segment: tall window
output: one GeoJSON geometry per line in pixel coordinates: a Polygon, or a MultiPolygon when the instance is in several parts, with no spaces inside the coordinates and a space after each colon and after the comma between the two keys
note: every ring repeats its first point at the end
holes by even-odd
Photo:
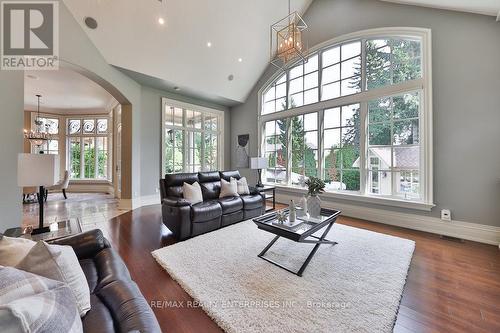
{"type": "Polygon", "coordinates": [[[337,190],[360,191],[360,173],[358,160],[360,156],[360,124],[359,119],[360,105],[358,104],[344,106],[324,110],[324,150],[323,177],[327,185],[326,190],[337,190]]]}
{"type": "Polygon", "coordinates": [[[287,177],[288,156],[286,144],[288,142],[287,137],[288,120],[278,120],[276,121],[270,121],[265,124],[265,156],[268,161],[268,168],[266,174],[266,178],[267,182],[276,183],[286,183],[287,177]]]}
{"type": "Polygon", "coordinates": [[[58,154],[59,146],[59,118],[53,117],[41,117],[37,118],[33,112],[32,117],[32,128],[38,127],[39,131],[43,133],[47,133],[51,134],[51,139],[44,143],[40,148],[33,146],[31,150],[38,150],[32,153],[37,153],[42,152],[46,154],[58,154]],[[35,122],[38,118],[41,125],[37,126],[35,122]]]}
{"type": "Polygon", "coordinates": [[[67,123],[67,163],[71,179],[94,179],[111,180],[111,175],[110,160],[109,155],[110,137],[111,131],[109,119],[104,117],[90,118],[92,117],[86,117],[82,118],[68,118],[67,123]]]}
{"type": "Polygon", "coordinates": [[[431,123],[430,78],[430,35],[427,29],[409,29],[399,34],[396,28],[370,30],[359,33],[359,37],[341,41],[314,51],[304,64],[301,60],[282,73],[261,92],[261,108],[259,118],[262,142],[261,153],[269,159],[265,180],[278,184],[303,187],[305,180],[313,176],[323,178],[327,184],[326,190],[330,192],[343,192],[357,195],[396,199],[432,204],[431,123]]]}
{"type": "Polygon", "coordinates": [[[169,100],[163,99],[162,169],[163,173],[195,172],[202,171],[218,170],[222,164],[221,144],[223,128],[223,115],[222,111],[214,110],[169,100]]]}

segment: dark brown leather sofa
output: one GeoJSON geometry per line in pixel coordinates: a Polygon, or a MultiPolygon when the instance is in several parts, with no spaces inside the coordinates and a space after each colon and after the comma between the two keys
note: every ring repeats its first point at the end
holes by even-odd
{"type": "Polygon", "coordinates": [[[250,187],[250,194],[233,197],[219,198],[221,183],[221,178],[229,181],[231,177],[241,179],[239,171],[208,172],[171,174],[165,175],[165,179],[160,179],[160,190],[161,194],[163,223],[171,230],[176,239],[182,240],[227,226],[245,220],[262,215],[265,211],[265,197],[255,188],[250,187]],[[183,186],[184,182],[191,184],[198,182],[202,188],[203,202],[192,205],[183,198],[183,186]]]}
{"type": "Polygon", "coordinates": [[[91,309],[82,319],[84,332],[100,333],[115,332],[132,332],[151,333],[162,332],[153,312],[136,284],[131,278],[129,272],[120,256],[114,251],[100,230],[94,230],[51,242],[55,244],[71,246],[74,250],[87,279],[91,294],[91,309]]]}

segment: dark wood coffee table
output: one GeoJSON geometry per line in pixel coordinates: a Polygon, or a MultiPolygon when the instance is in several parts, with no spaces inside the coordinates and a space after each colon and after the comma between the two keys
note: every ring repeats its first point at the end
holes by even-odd
{"type": "MultiPolygon", "coordinates": [[[[321,215],[319,219],[315,219],[308,217],[298,217],[296,222],[292,225],[288,224],[278,224],[276,218],[276,212],[270,213],[257,218],[253,219],[258,228],[269,232],[277,235],[257,256],[279,267],[299,276],[301,276],[318,249],[320,245],[325,244],[335,245],[338,243],[325,238],[341,212],[337,210],[321,209],[321,215]],[[316,244],[299,270],[297,271],[292,270],[264,256],[266,253],[280,237],[283,237],[299,243],[305,243],[316,244]],[[313,235],[324,228],[326,228],[320,237],[313,235]]],[[[288,211],[288,208],[283,211],[288,211]]]]}

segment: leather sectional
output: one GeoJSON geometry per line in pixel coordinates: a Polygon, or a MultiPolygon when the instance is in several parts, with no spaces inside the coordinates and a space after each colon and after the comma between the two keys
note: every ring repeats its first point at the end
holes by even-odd
{"type": "Polygon", "coordinates": [[[86,277],[90,290],[91,310],[82,318],[83,332],[127,332],[160,333],[161,330],[154,314],[136,284],[131,278],[130,274],[122,259],[111,247],[109,243],[100,230],[97,229],[49,242],[53,244],[68,245],[73,248],[86,277]]]}
{"type": "Polygon", "coordinates": [[[172,232],[176,239],[182,240],[208,232],[245,220],[262,215],[265,211],[265,197],[255,188],[250,187],[250,194],[232,197],[219,198],[221,185],[221,178],[229,181],[231,177],[241,179],[239,171],[214,171],[210,172],[167,174],[164,179],[160,179],[160,189],[162,204],[162,212],[163,222],[172,232]],[[183,186],[184,182],[191,184],[198,182],[202,188],[203,202],[191,204],[183,198],[183,186]]]}

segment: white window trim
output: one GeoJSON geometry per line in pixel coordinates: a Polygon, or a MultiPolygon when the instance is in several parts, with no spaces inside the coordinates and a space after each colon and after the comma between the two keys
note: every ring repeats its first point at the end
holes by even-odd
{"type": "MultiPolygon", "coordinates": [[[[161,116],[161,150],[160,173],[160,177],[163,178],[166,166],[164,162],[165,158],[165,127],[181,130],[188,130],[197,131],[195,128],[188,128],[186,125],[185,118],[183,115],[183,125],[181,126],[170,125],[166,126],[165,123],[165,106],[167,106],[196,111],[203,113],[208,113],[217,115],[219,117],[218,132],[218,143],[217,147],[218,159],[217,161],[219,169],[223,169],[224,163],[224,143],[225,115],[224,111],[216,109],[200,106],[198,105],[162,97],[161,116]]],[[[183,148],[184,156],[187,156],[188,148],[184,141],[183,148]]],[[[186,170],[187,164],[186,157],[183,160],[183,170],[186,170]]],[[[204,132],[201,129],[199,132],[204,132]]]]}
{"type": "MultiPolygon", "coordinates": [[[[421,131],[420,142],[421,155],[426,162],[421,164],[420,170],[423,188],[422,193],[422,201],[408,200],[370,195],[366,193],[362,195],[343,192],[328,192],[323,195],[329,197],[391,206],[430,211],[435,206],[433,202],[433,143],[432,120],[433,116],[432,89],[432,36],[431,29],[408,27],[388,27],[364,30],[340,36],[329,40],[310,48],[309,53],[313,53],[325,48],[344,43],[351,40],[390,37],[405,37],[412,38],[419,37],[422,42],[422,70],[424,74],[423,78],[404,82],[399,84],[372,89],[355,94],[303,106],[292,109],[261,115],[263,92],[284,72],[278,71],[273,74],[259,90],[257,95],[258,131],[258,150],[261,157],[265,142],[265,138],[262,134],[266,122],[286,117],[290,117],[310,112],[317,112],[329,108],[369,101],[380,96],[390,96],[414,90],[422,90],[421,97],[424,102],[421,108],[425,111],[420,114],[421,131]]],[[[285,189],[303,190],[302,188],[272,184],[278,188],[285,189]]],[[[366,177],[360,175],[361,186],[365,186],[366,177]]],[[[361,126],[366,126],[363,120],[361,126]]],[[[365,147],[359,147],[364,151],[365,147]]]]}
{"type": "MultiPolygon", "coordinates": [[[[80,142],[81,156],[84,156],[84,149],[83,138],[94,138],[94,145],[96,145],[96,138],[103,137],[107,138],[107,149],[108,157],[107,161],[108,167],[108,174],[106,179],[96,178],[70,178],[71,183],[78,181],[97,182],[112,182],[112,139],[113,134],[112,119],[108,114],[91,114],[89,115],[71,115],[63,117],[66,131],[66,170],[70,170],[70,165],[71,161],[70,154],[70,138],[80,138],[80,142]],[[69,122],[71,120],[80,120],[81,122],[80,133],[70,134],[68,130],[69,122]],[[94,133],[83,133],[83,120],[93,119],[95,123],[94,133]],[[106,133],[97,133],[97,119],[107,119],[108,123],[108,129],[106,133]]],[[[84,175],[84,163],[80,163],[80,173],[84,175]]],[[[98,170],[98,159],[96,158],[94,162],[95,166],[95,170],[98,170]]]]}

